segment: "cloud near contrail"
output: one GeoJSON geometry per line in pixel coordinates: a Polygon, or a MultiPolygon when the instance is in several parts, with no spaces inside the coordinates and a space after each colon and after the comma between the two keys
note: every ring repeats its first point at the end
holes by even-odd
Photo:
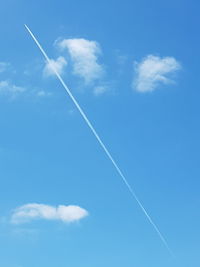
{"type": "MultiPolygon", "coordinates": [[[[132,188],[125,177],[118,165],[115,161],[103,142],[99,136],[91,123],[77,101],[76,100],[72,94],[70,90],[58,72],[54,65],[51,65],[51,67],[58,79],[65,89],[73,102],[83,118],[104,151],[111,162],[124,183],[131,194],[131,195],[135,200],[138,204],[148,220],[155,230],[163,243],[170,253],[171,253],[172,256],[173,254],[167,243],[167,242],[154,222],[140,201],[132,188]]],[[[29,33],[42,53],[48,63],[51,64],[51,61],[42,47],[27,25],[25,25],[26,28],[29,33]]]]}
{"type": "Polygon", "coordinates": [[[73,74],[77,75],[84,79],[86,84],[90,84],[92,81],[100,79],[103,75],[104,71],[103,66],[99,64],[98,59],[98,57],[101,53],[100,45],[97,42],[88,40],[81,38],[77,39],[65,39],[61,41],[57,42],[57,46],[62,50],[68,50],[68,52],[70,56],[73,63],[73,74]]]}
{"type": "Polygon", "coordinates": [[[59,56],[61,57],[59,57],[55,60],[51,59],[49,64],[49,61],[45,66],[45,67],[43,72],[45,76],[48,76],[55,75],[54,71],[53,71],[51,66],[53,65],[55,69],[56,69],[59,74],[62,74],[65,67],[66,67],[67,63],[67,62],[64,57],[59,56]]]}

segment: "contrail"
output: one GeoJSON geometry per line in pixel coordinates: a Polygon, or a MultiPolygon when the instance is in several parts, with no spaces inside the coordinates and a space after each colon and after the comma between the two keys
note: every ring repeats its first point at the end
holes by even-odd
{"type": "Polygon", "coordinates": [[[47,61],[51,67],[58,79],[61,83],[73,102],[83,118],[90,129],[96,138],[102,148],[112,163],[132,196],[136,201],[148,220],[155,230],[163,243],[172,256],[173,254],[167,243],[167,242],[156,225],[153,221],[148,213],[128,182],[115,160],[114,160],[112,156],[99,136],[95,129],[78,103],[72,94],[70,90],[54,66],[51,62],[50,59],[40,44],[27,25],[24,25],[31,36],[40,50],[47,61]]]}

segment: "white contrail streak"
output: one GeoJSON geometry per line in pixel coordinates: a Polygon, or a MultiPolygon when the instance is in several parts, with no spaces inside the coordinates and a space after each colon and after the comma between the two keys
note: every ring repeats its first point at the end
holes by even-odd
{"type": "Polygon", "coordinates": [[[80,106],[72,94],[70,90],[63,80],[62,78],[54,66],[51,62],[50,58],[49,58],[44,50],[31,31],[28,27],[29,26],[25,25],[26,28],[33,39],[42,53],[54,72],[58,79],[61,83],[73,102],[85,121],[106,154],[114,166],[116,170],[122,179],[132,196],[136,201],[147,218],[157,233],[163,243],[170,253],[170,254],[174,255],[173,254],[167,243],[167,242],[156,225],[153,221],[148,213],[140,201],[130,185],[116,162],[115,161],[108,150],[99,136],[93,126],[80,106]]]}

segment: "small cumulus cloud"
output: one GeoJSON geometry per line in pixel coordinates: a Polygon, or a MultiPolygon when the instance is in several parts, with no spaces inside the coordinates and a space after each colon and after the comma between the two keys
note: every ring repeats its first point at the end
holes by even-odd
{"type": "Polygon", "coordinates": [[[10,63],[6,62],[0,62],[0,73],[4,72],[5,71],[10,67],[10,63]]]}
{"type": "Polygon", "coordinates": [[[169,77],[177,71],[181,69],[181,66],[179,62],[173,57],[166,57],[160,58],[162,57],[151,55],[146,56],[141,62],[137,63],[136,61],[135,66],[135,74],[136,74],[135,78],[133,82],[133,86],[136,91],[144,93],[145,92],[154,91],[161,84],[167,84],[173,82],[173,80],[169,77]]]}
{"type": "Polygon", "coordinates": [[[43,97],[47,97],[52,96],[52,93],[51,92],[47,92],[43,90],[41,90],[36,93],[37,96],[42,98],[43,97]]]}
{"type": "Polygon", "coordinates": [[[18,94],[25,92],[27,90],[24,87],[18,86],[12,83],[11,81],[7,80],[2,80],[4,81],[0,81],[0,94],[7,94],[13,97],[17,95],[18,94]]]}
{"type": "Polygon", "coordinates": [[[64,39],[61,41],[57,41],[56,43],[58,47],[62,50],[67,50],[71,58],[73,65],[73,71],[74,75],[76,75],[84,79],[85,83],[88,84],[96,80],[101,78],[103,76],[104,70],[103,66],[98,62],[99,55],[101,54],[101,50],[100,46],[96,41],[92,41],[81,38],[79,39],[64,39]]]}
{"type": "Polygon", "coordinates": [[[16,85],[9,80],[2,80],[4,81],[0,81],[0,95],[8,97],[8,98],[13,100],[22,95],[26,97],[35,96],[33,97],[43,98],[52,96],[52,92],[50,92],[43,90],[39,89],[35,89],[29,88],[27,91],[27,88],[20,86],[16,85]]]}
{"type": "MultiPolygon", "coordinates": [[[[41,98],[48,97],[52,95],[52,93],[45,90],[43,90],[39,88],[33,88],[28,84],[24,86],[19,85],[14,82],[12,77],[13,71],[9,71],[12,70],[12,66],[10,63],[4,62],[0,62],[0,74],[2,74],[2,76],[5,76],[4,72],[6,72],[6,76],[9,78],[4,78],[0,80],[0,96],[9,98],[10,100],[14,100],[18,99],[19,96],[27,97],[28,98],[33,97],[37,97],[41,98]]],[[[59,73],[61,70],[62,63],[64,65],[65,60],[62,60],[62,56],[57,59],[58,60],[52,61],[59,73]]],[[[51,75],[51,72],[50,67],[46,66],[46,71],[47,75],[51,75]]]]}
{"type": "MultiPolygon", "coordinates": [[[[9,97],[14,98],[18,95],[25,92],[26,90],[26,88],[15,84],[10,78],[6,79],[4,79],[0,80],[0,95],[4,95],[9,97]]],[[[11,67],[11,64],[7,62],[0,62],[0,73],[2,74],[4,72],[10,71],[11,67]]],[[[11,75],[14,72],[10,72],[11,75]]]]}
{"type": "Polygon", "coordinates": [[[57,60],[50,59],[50,62],[46,62],[46,64],[44,70],[44,75],[47,76],[51,76],[55,75],[54,70],[54,69],[59,73],[57,74],[62,74],[67,64],[67,62],[64,57],[61,56],[56,59],[57,60]]]}
{"type": "Polygon", "coordinates": [[[15,209],[11,217],[11,223],[16,224],[24,223],[29,222],[35,219],[54,220],[62,221],[63,222],[68,223],[78,221],[87,216],[88,216],[88,212],[84,209],[78,206],[72,205],[67,206],[63,205],[56,206],[58,207],[42,204],[33,203],[29,204],[26,204],[15,209]]]}
{"type": "Polygon", "coordinates": [[[108,87],[103,85],[98,86],[94,87],[94,95],[97,96],[101,95],[108,91],[108,87]]]}

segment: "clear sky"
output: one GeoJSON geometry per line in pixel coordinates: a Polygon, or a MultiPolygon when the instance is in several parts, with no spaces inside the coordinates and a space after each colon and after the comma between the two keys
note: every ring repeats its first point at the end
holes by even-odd
{"type": "Polygon", "coordinates": [[[199,155],[200,147],[199,62],[200,54],[199,19],[200,5],[198,1],[178,0],[161,1],[157,0],[102,0],[16,1],[7,0],[1,3],[0,18],[1,51],[0,56],[0,245],[0,266],[5,267],[149,267],[200,267],[200,180],[199,155]],[[24,24],[28,25],[41,43],[51,59],[51,62],[67,84],[125,175],[128,181],[165,238],[176,258],[172,258],[156,232],[132,197],[118,174],[63,88],[26,30],[24,24]]]}

